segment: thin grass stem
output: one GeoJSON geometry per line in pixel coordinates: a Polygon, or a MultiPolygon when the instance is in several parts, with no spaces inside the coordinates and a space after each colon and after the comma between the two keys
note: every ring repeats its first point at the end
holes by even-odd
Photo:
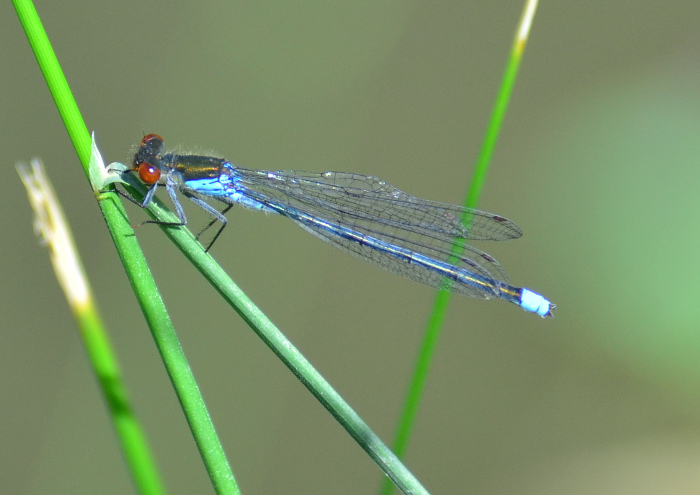
{"type": "Polygon", "coordinates": [[[22,164],[17,164],[17,169],[26,188],[35,216],[35,229],[49,249],[55,272],[81,333],[83,344],[108,408],[113,425],[137,489],[141,494],[158,495],[165,493],[155,462],[142,429],[134,413],[128,395],[126,385],[120,372],[117,358],[95,303],[93,295],[64,214],[41,162],[34,160],[31,168],[22,164]]]}
{"type": "MultiPolygon", "coordinates": [[[[476,207],[484,185],[489,166],[516,79],[536,9],[538,0],[526,0],[523,11],[512,46],[509,58],[477,161],[470,187],[463,204],[470,209],[476,207]]],[[[408,388],[403,410],[395,433],[394,451],[399,458],[403,458],[406,452],[429,370],[451,297],[451,292],[442,290],[437,293],[428,321],[411,382],[408,388]]],[[[389,495],[394,488],[385,479],[379,492],[383,495],[389,495]]]]}
{"type": "MultiPolygon", "coordinates": [[[[239,494],[238,488],[196,382],[185,357],[155,283],[120,202],[111,200],[100,200],[99,204],[125,270],[148,324],[174,387],[215,490],[220,494],[239,494]]],[[[82,165],[88,177],[92,154],[90,137],[77,105],[34,6],[30,0],[13,0],[16,11],[82,165]]],[[[97,180],[93,177],[89,177],[92,184],[97,180]]],[[[103,197],[97,192],[98,199],[103,197]]]]}

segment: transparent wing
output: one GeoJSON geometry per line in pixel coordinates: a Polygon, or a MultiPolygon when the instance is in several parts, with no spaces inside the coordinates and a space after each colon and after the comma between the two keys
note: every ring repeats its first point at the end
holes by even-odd
{"type": "MultiPolygon", "coordinates": [[[[404,262],[386,253],[334,234],[323,222],[327,222],[357,231],[385,242],[480,275],[498,281],[507,281],[506,271],[493,257],[467,244],[466,240],[503,240],[521,237],[522,230],[508,219],[491,213],[413,197],[375,177],[341,172],[262,171],[234,168],[230,172],[234,191],[263,204],[276,206],[276,210],[287,215],[306,230],[340,249],[393,272],[433,287],[444,287],[444,275],[423,266],[404,262]],[[322,222],[301,222],[292,211],[308,215],[322,222]]],[[[470,296],[487,298],[496,295],[497,290],[479,289],[468,286],[455,286],[451,290],[470,296]]]]}

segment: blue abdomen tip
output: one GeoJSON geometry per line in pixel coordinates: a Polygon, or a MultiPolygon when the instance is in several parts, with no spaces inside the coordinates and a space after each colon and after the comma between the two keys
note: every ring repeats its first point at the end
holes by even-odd
{"type": "Polygon", "coordinates": [[[556,309],[556,306],[539,294],[533,292],[528,289],[524,289],[522,290],[520,306],[527,311],[533,312],[543,317],[553,317],[552,310],[556,309]]]}

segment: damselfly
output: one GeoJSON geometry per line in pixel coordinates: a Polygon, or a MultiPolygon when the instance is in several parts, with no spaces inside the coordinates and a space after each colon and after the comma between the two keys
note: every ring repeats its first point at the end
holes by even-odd
{"type": "Polygon", "coordinates": [[[199,235],[218,221],[221,225],[206,249],[210,248],[227,224],[225,213],[237,204],[253,209],[285,216],[310,233],[338,248],[389,271],[427,285],[472,297],[505,299],[543,317],[551,317],[556,306],[540,295],[528,289],[509,285],[505,270],[496,259],[468,244],[467,240],[505,240],[521,237],[522,231],[516,224],[501,216],[473,209],[413,197],[375,177],[343,172],[264,171],[237,167],[222,158],[187,154],[164,153],[164,141],[158,134],[147,134],[133,157],[131,172],[137,173],[142,181],[151,187],[141,203],[120,191],[123,196],[142,207],[150,205],[159,185],[164,185],[175,207],[179,222],[151,220],[143,222],[174,226],[186,225],[186,216],[177,195],[178,191],[214,217],[199,235]],[[214,199],[227,205],[220,212],[205,200],[214,199]]]}

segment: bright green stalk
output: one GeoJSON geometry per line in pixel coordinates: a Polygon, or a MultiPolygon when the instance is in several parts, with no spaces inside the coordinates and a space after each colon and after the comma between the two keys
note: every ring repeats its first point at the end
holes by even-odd
{"type": "MultiPolygon", "coordinates": [[[[525,5],[511,50],[510,56],[477,162],[471,184],[464,203],[467,208],[476,208],[486,177],[491,157],[493,153],[512,92],[537,6],[537,0],[526,0],[525,5]]],[[[452,293],[443,289],[437,293],[433,309],[429,318],[423,342],[419,354],[411,383],[408,390],[404,409],[397,428],[393,452],[401,459],[405,454],[427,376],[452,293]]],[[[382,495],[389,495],[392,490],[391,484],[384,481],[381,490],[382,495]]]]}
{"type": "MultiPolygon", "coordinates": [[[[185,227],[162,227],[165,233],[219,293],[307,388],[338,421],[379,466],[393,483],[405,494],[427,494],[428,492],[392,452],[316,370],[312,366],[284,335],[238,287],[185,227]]],[[[147,210],[152,217],[166,222],[176,222],[178,217],[165,209],[157,198],[151,204],[147,210]]],[[[136,198],[143,197],[146,188],[133,176],[126,177],[129,190],[136,198]]]]}
{"type": "MultiPolygon", "coordinates": [[[[162,302],[121,204],[113,194],[96,194],[116,246],[182,405],[201,454],[218,493],[238,493],[235,483],[212,425],[162,302]]],[[[220,293],[365,450],[403,493],[422,494],[428,493],[407,469],[330,386],[299,352],[255,305],[250,301],[185,228],[163,227],[166,233],[220,293]]],[[[36,54],[43,71],[45,60],[48,67],[44,72],[53,74],[57,82],[48,82],[62,116],[72,116],[63,119],[86,171],[89,163],[83,159],[91,155],[82,148],[88,143],[86,128],[31,3],[15,0],[15,6],[29,36],[38,36],[45,39],[30,41],[33,47],[43,47],[50,55],[36,54]]],[[[173,214],[164,210],[158,201],[153,201],[148,210],[156,219],[175,219],[173,214]]],[[[143,191],[143,186],[133,178],[132,191],[143,191]]],[[[92,184],[100,184],[101,180],[93,175],[90,179],[92,184]]]]}
{"type": "Polygon", "coordinates": [[[120,201],[114,201],[113,195],[101,195],[99,203],[132,287],[149,326],[156,344],[186,417],[201,456],[217,493],[222,494],[236,494],[240,493],[199,389],[182,349],[163,302],[132,229],[126,220],[126,213],[120,201]]]}
{"type": "MultiPolygon", "coordinates": [[[[98,201],[130,281],[143,311],[184,411],[196,442],[215,489],[221,494],[238,494],[238,489],[196,383],[182,351],[154,281],[127,220],[121,202],[109,201],[98,201]]],[[[13,0],[14,5],[58,109],[84,169],[88,175],[91,154],[89,134],[33,4],[27,0],[13,0]]]]}

